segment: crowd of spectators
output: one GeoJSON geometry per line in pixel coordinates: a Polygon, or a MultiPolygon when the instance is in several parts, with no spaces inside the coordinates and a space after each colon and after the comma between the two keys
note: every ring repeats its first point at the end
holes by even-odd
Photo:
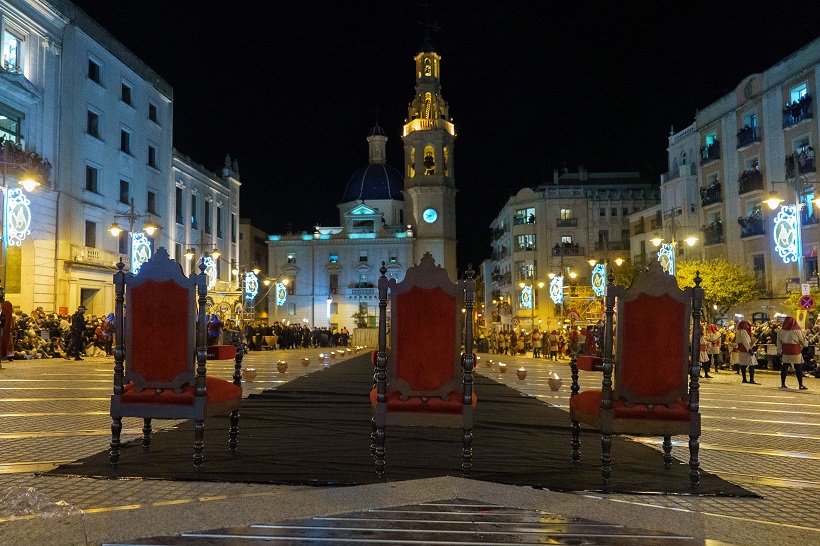
{"type": "Polygon", "coordinates": [[[11,334],[7,357],[16,360],[50,358],[69,358],[69,354],[80,360],[84,356],[113,356],[113,312],[107,316],[87,315],[82,307],[84,327],[72,338],[72,316],[53,313],[49,314],[39,307],[28,314],[18,310],[14,315],[10,330],[11,334]]]}

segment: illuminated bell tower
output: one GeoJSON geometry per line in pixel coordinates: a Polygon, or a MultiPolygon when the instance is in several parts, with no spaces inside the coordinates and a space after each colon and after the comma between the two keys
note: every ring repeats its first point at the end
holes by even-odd
{"type": "Polygon", "coordinates": [[[440,56],[434,51],[428,37],[415,59],[416,79],[414,100],[409,105],[408,118],[403,128],[403,137],[405,152],[405,212],[408,224],[412,224],[415,234],[414,263],[419,263],[424,252],[430,252],[437,263],[446,268],[452,280],[456,280],[456,217],[454,169],[454,141],[456,132],[448,111],[448,106],[441,96],[440,73],[440,56]]]}

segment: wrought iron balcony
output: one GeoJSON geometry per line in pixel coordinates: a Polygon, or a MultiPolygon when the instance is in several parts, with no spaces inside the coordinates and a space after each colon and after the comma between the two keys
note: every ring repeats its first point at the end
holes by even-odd
{"type": "Polygon", "coordinates": [[[755,169],[751,169],[743,172],[739,178],[739,194],[744,194],[752,191],[763,190],[763,177],[759,170],[755,169]]]}
{"type": "Polygon", "coordinates": [[[765,234],[765,223],[762,217],[755,216],[751,216],[746,218],[738,218],[738,222],[741,228],[741,238],[743,238],[765,234]]]}
{"type": "MultiPolygon", "coordinates": [[[[814,152],[813,148],[809,147],[806,151],[797,154],[799,174],[803,174],[816,172],[814,152]]],[[[792,154],[786,157],[785,165],[786,175],[788,179],[794,176],[794,160],[795,154],[792,154]]]]}
{"type": "Polygon", "coordinates": [[[760,142],[761,138],[761,131],[759,127],[752,127],[746,126],[737,133],[737,148],[740,149],[755,143],[760,142]]]}
{"type": "Polygon", "coordinates": [[[710,145],[701,147],[701,166],[712,161],[720,159],[720,148],[718,140],[714,140],[710,145]]]}
{"type": "Polygon", "coordinates": [[[723,225],[721,221],[717,221],[703,227],[704,237],[704,244],[709,245],[720,244],[724,242],[723,237],[723,225]]]}
{"type": "Polygon", "coordinates": [[[552,254],[555,256],[579,256],[584,255],[584,248],[577,245],[578,244],[564,246],[557,244],[552,248],[552,254]]]}
{"type": "Polygon", "coordinates": [[[786,105],[783,110],[783,128],[785,129],[795,125],[805,120],[813,118],[812,105],[813,100],[811,96],[806,94],[799,100],[786,105]]]}
{"type": "Polygon", "coordinates": [[[560,218],[556,220],[556,227],[577,227],[578,223],[578,218],[560,218]]]}
{"type": "Polygon", "coordinates": [[[716,183],[705,188],[701,188],[700,191],[702,206],[705,206],[721,202],[722,198],[721,183],[716,183]]]}

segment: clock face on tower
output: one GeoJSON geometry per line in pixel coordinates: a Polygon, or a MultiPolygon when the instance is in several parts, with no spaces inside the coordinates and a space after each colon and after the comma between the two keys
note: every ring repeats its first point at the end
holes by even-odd
{"type": "Polygon", "coordinates": [[[425,222],[431,224],[437,220],[438,214],[436,210],[432,208],[428,208],[423,211],[422,217],[425,222]]]}

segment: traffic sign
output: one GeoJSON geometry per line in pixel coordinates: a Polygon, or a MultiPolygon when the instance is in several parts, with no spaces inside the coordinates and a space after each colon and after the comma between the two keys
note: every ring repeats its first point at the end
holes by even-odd
{"type": "Polygon", "coordinates": [[[798,304],[801,309],[808,310],[812,310],[815,306],[815,302],[813,298],[809,295],[804,295],[799,300],[798,304]]]}

